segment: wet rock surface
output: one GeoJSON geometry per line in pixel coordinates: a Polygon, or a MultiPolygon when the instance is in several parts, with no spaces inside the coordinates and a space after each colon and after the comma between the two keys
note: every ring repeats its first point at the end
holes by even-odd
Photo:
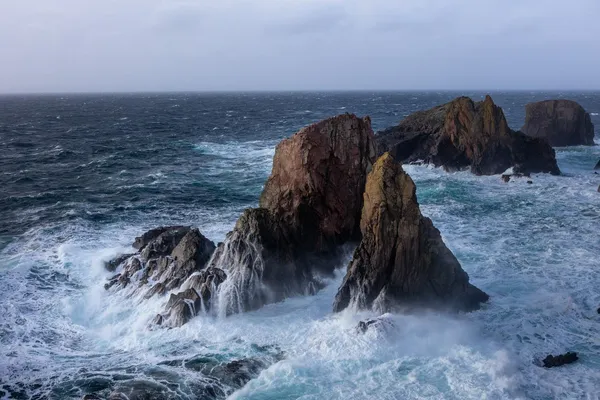
{"type": "Polygon", "coordinates": [[[412,114],[401,121],[399,125],[380,132],[376,135],[378,153],[390,152],[395,159],[403,163],[428,163],[442,167],[448,171],[455,171],[468,168],[476,175],[487,175],[500,174],[512,166],[516,172],[525,173],[545,172],[555,174],[560,174],[554,151],[544,139],[533,138],[511,130],[508,126],[502,109],[496,105],[488,95],[485,100],[477,103],[466,97],[460,97],[446,104],[412,114]]]}
{"type": "Polygon", "coordinates": [[[409,308],[419,307],[458,311],[470,311],[478,308],[481,303],[488,300],[488,295],[469,283],[469,278],[456,258],[443,242],[440,234],[429,219],[421,215],[416,196],[416,185],[390,154],[386,153],[377,161],[368,177],[364,197],[364,204],[361,220],[362,240],[355,252],[343,282],[335,298],[334,311],[338,312],[350,306],[360,309],[372,309],[381,313],[409,308]]]}
{"type": "Polygon", "coordinates": [[[106,290],[119,290],[132,286],[132,290],[136,293],[142,293],[146,299],[156,295],[162,295],[169,291],[180,287],[186,279],[194,273],[203,270],[215,249],[214,244],[200,233],[198,229],[187,227],[176,226],[156,228],[135,239],[134,247],[138,249],[139,253],[121,255],[105,264],[108,271],[116,272],[105,285],[106,290]]]}
{"type": "Polygon", "coordinates": [[[548,368],[559,367],[564,365],[573,363],[578,360],[578,355],[574,352],[567,352],[567,353],[555,356],[549,355],[542,360],[544,367],[548,368]]]}
{"type": "Polygon", "coordinates": [[[375,158],[375,148],[370,119],[345,114],[322,121],[304,128],[277,146],[272,171],[260,199],[260,208],[246,210],[237,222],[235,228],[219,246],[209,266],[226,272],[228,278],[219,288],[219,313],[224,315],[256,309],[266,304],[282,300],[289,296],[315,293],[321,286],[319,276],[333,274],[340,245],[350,240],[357,240],[360,236],[359,222],[366,176],[375,158]]]}

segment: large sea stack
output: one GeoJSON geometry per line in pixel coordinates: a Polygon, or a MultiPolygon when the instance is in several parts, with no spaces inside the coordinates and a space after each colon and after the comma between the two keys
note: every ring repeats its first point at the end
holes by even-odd
{"type": "Polygon", "coordinates": [[[416,187],[410,176],[403,171],[402,167],[388,152],[377,160],[367,180],[360,225],[362,233],[362,240],[355,252],[342,285],[335,298],[334,311],[338,312],[350,306],[355,306],[360,309],[373,309],[379,312],[384,312],[407,308],[428,308],[470,311],[478,308],[481,302],[487,301],[488,295],[469,283],[469,278],[456,258],[443,242],[439,232],[428,218],[421,215],[416,195],[416,187]]]}
{"type": "Polygon", "coordinates": [[[489,175],[502,173],[512,166],[515,173],[532,173],[543,172],[559,174],[554,151],[544,139],[533,138],[511,130],[508,126],[502,109],[494,104],[490,96],[486,96],[485,101],[473,102],[469,97],[460,97],[450,102],[425,111],[420,111],[408,116],[397,126],[384,130],[376,135],[379,155],[389,151],[395,159],[403,163],[430,163],[436,166],[441,166],[448,171],[455,171],[470,167],[471,171],[478,175],[489,175]]]}
{"type": "MultiPolygon", "coordinates": [[[[192,299],[204,308],[211,307],[213,312],[224,315],[252,310],[293,295],[314,293],[320,286],[319,275],[332,273],[337,264],[336,258],[340,245],[348,241],[360,239],[360,218],[366,177],[376,157],[373,131],[369,117],[359,118],[349,113],[322,121],[304,128],[277,146],[273,162],[273,168],[260,199],[260,208],[246,210],[223,242],[218,247],[208,266],[211,278],[196,274],[183,285],[200,293],[200,299],[192,299]],[[203,298],[202,289],[210,298],[203,298]]],[[[156,322],[169,317],[173,311],[167,307],[165,312],[156,322]]]]}
{"type": "Polygon", "coordinates": [[[576,102],[569,100],[549,100],[539,102],[531,103],[526,106],[526,118],[525,125],[520,129],[526,134],[532,137],[541,138],[545,138],[553,147],[583,145],[594,145],[594,125],[592,124],[590,115],[585,111],[583,107],[576,102]]]}

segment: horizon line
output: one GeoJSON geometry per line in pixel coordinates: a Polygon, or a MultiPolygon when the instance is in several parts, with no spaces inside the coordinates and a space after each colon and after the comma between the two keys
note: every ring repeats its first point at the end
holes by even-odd
{"type": "Polygon", "coordinates": [[[43,91],[37,92],[33,91],[17,92],[0,92],[0,97],[21,96],[53,96],[76,95],[135,95],[178,94],[273,94],[296,93],[366,93],[370,92],[377,93],[463,93],[467,92],[484,93],[497,93],[501,92],[510,93],[553,93],[566,92],[587,93],[600,92],[600,89],[327,89],[323,90],[315,89],[291,89],[263,90],[259,89],[251,90],[233,90],[226,89],[222,90],[163,90],[105,91],[43,91]]]}

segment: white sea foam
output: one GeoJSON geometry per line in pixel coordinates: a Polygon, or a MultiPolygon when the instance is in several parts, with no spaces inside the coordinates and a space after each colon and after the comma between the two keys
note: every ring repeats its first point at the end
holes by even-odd
{"type": "MultiPolygon", "coordinates": [[[[166,297],[143,301],[118,293],[107,294],[102,285],[109,275],[102,263],[119,253],[130,251],[131,239],[143,231],[166,220],[164,215],[150,213],[137,224],[119,223],[97,228],[84,222],[40,227],[30,231],[1,253],[1,355],[9,361],[0,363],[0,376],[5,380],[31,382],[57,376],[68,379],[82,368],[99,371],[139,364],[150,365],[176,357],[218,353],[237,359],[256,355],[252,345],[277,345],[286,357],[268,368],[230,398],[301,399],[383,398],[493,399],[598,398],[600,320],[594,309],[600,306],[598,256],[600,249],[597,230],[600,225],[600,201],[596,190],[599,179],[583,166],[600,157],[599,148],[558,150],[559,165],[568,176],[533,175],[533,185],[517,179],[505,184],[498,176],[477,177],[467,172],[446,173],[435,167],[405,166],[417,183],[422,211],[430,216],[474,283],[493,297],[479,312],[455,316],[434,314],[389,316],[392,326],[386,330],[369,329],[364,335],[355,332],[358,321],[375,316],[369,313],[331,313],[332,302],[342,277],[342,272],[315,296],[297,297],[249,313],[220,318],[200,315],[181,328],[148,330],[148,321],[163,308],[166,297]],[[534,364],[546,354],[577,350],[581,356],[579,363],[560,369],[547,370],[534,364]]],[[[244,163],[257,162],[253,173],[267,174],[273,153],[271,143],[248,142],[242,145],[201,143],[198,149],[224,160],[244,159],[244,163]]],[[[193,214],[169,216],[173,220],[198,225],[212,240],[222,240],[240,212],[234,207],[215,209],[202,208],[193,214]]]]}

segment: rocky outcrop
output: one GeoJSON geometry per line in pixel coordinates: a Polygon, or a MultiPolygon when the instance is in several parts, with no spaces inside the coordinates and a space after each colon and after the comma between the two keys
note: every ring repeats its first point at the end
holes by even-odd
{"type": "Polygon", "coordinates": [[[521,131],[527,135],[533,137],[546,139],[553,147],[581,145],[594,145],[594,125],[592,124],[590,115],[585,111],[583,107],[576,102],[569,100],[548,100],[544,101],[527,104],[526,109],[526,121],[521,131]]]}
{"type": "Polygon", "coordinates": [[[403,308],[424,307],[467,311],[477,309],[481,303],[487,301],[488,295],[469,283],[469,278],[455,257],[443,242],[440,234],[429,219],[421,215],[416,196],[416,187],[409,175],[404,172],[401,165],[387,152],[378,159],[367,179],[360,225],[362,233],[362,240],[355,252],[344,280],[335,298],[334,311],[338,312],[352,305],[360,309],[373,309],[379,312],[385,312],[403,308]]]}
{"type": "Polygon", "coordinates": [[[350,114],[346,114],[330,118],[302,129],[291,137],[282,141],[277,147],[273,162],[273,168],[260,199],[260,207],[271,211],[294,238],[297,243],[310,251],[327,251],[331,248],[350,239],[359,239],[359,224],[363,190],[367,174],[375,159],[375,145],[370,119],[366,117],[362,119],[350,114]]]}
{"type": "Polygon", "coordinates": [[[564,365],[573,363],[578,360],[578,356],[576,352],[566,352],[568,353],[557,355],[558,356],[548,355],[543,361],[543,366],[547,368],[559,367],[564,365]]]}
{"type": "Polygon", "coordinates": [[[468,168],[477,175],[486,175],[499,174],[511,167],[518,173],[531,173],[544,172],[559,174],[554,151],[545,140],[529,137],[520,132],[514,132],[508,126],[502,109],[494,104],[490,96],[486,96],[485,100],[477,103],[466,97],[460,97],[446,104],[435,107],[429,110],[417,112],[408,116],[397,126],[385,130],[376,134],[378,153],[390,152],[395,159],[403,163],[428,163],[442,167],[448,171],[455,171],[468,168]]]}
{"type": "Polygon", "coordinates": [[[348,113],[325,120],[302,129],[290,138],[284,140],[277,146],[272,171],[260,199],[260,208],[246,210],[222,244],[217,249],[209,267],[224,271],[227,277],[211,300],[215,312],[222,315],[252,310],[293,295],[315,293],[321,286],[319,275],[333,273],[338,245],[360,237],[359,221],[366,176],[375,158],[374,140],[369,117],[362,119],[348,113]]]}
{"type": "Polygon", "coordinates": [[[160,295],[179,287],[193,274],[202,270],[206,265],[215,249],[215,245],[201,234],[199,230],[188,227],[175,226],[154,229],[137,238],[133,246],[140,252],[130,255],[121,255],[106,264],[106,268],[112,272],[117,272],[104,287],[108,290],[117,290],[130,287],[134,293],[142,293],[144,298],[160,295]]]}

